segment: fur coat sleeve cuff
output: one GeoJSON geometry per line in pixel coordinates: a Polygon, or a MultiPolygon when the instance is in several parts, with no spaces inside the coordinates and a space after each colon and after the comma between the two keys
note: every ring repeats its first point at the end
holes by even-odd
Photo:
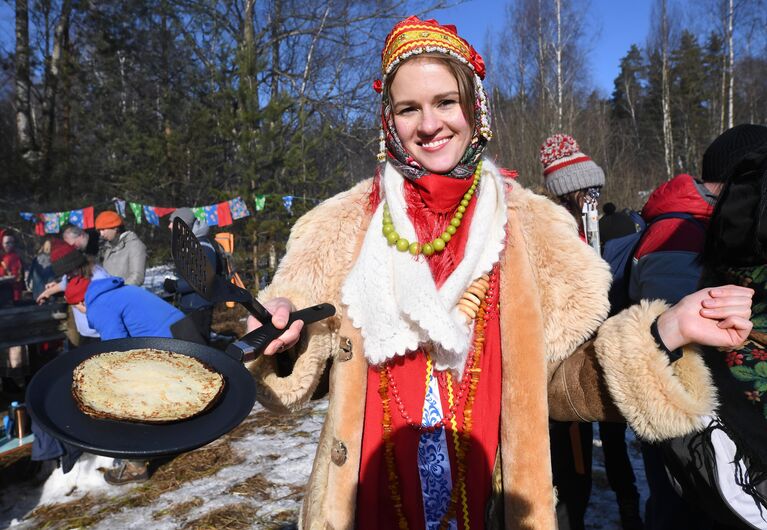
{"type": "Polygon", "coordinates": [[[658,441],[683,435],[704,428],[704,416],[711,415],[716,405],[716,394],[709,372],[697,350],[691,347],[686,347],[682,358],[670,365],[667,355],[656,344],[649,331],[653,320],[669,307],[661,301],[644,301],[609,319],[601,326],[595,344],[596,353],[610,394],[618,408],[629,424],[641,438],[651,441],[658,441]]]}
{"type": "MultiPolygon", "coordinates": [[[[289,350],[270,356],[261,356],[246,365],[256,381],[258,401],[266,408],[276,413],[289,413],[298,410],[309,401],[320,381],[326,365],[334,348],[335,334],[331,329],[332,319],[306,326],[302,332],[302,337],[298,344],[289,350]],[[289,366],[289,374],[283,374],[285,365],[289,366]],[[284,357],[278,361],[277,355],[284,357]]],[[[286,297],[298,307],[304,307],[317,302],[305,300],[305,295],[288,289],[277,292],[270,288],[259,297],[263,301],[278,296],[286,297]]]]}

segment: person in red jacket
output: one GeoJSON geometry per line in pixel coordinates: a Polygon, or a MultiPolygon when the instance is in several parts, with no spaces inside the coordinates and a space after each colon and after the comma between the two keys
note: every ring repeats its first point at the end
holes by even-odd
{"type": "Polygon", "coordinates": [[[653,191],[641,212],[644,219],[650,224],[635,252],[630,280],[629,293],[632,300],[649,299],[662,299],[672,304],[697,289],[701,271],[698,257],[703,248],[705,230],[728,168],[756,146],[767,140],[767,127],[743,123],[723,133],[706,150],[703,157],[701,179],[685,174],[681,174],[666,182],[653,191]],[[673,212],[690,214],[698,223],[680,218],[668,218],[653,222],[658,216],[673,212]]]}
{"type": "Polygon", "coordinates": [[[16,242],[15,238],[12,234],[5,232],[2,237],[2,249],[3,253],[0,262],[0,277],[11,277],[15,278],[11,281],[12,295],[13,302],[18,302],[21,298],[22,292],[24,288],[23,273],[23,265],[20,257],[16,251],[16,242]]]}

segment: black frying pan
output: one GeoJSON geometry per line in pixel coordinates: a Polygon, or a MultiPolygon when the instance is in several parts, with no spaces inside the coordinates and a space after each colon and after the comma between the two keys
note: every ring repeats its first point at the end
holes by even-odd
{"type": "Polygon", "coordinates": [[[118,458],[141,459],[176,454],[200,447],[224,435],[244,420],[251,411],[255,401],[256,387],[252,376],[243,365],[241,359],[207,346],[175,339],[157,338],[129,338],[101,342],[84,346],[60,356],[43,366],[32,379],[26,392],[26,404],[33,420],[46,432],[56,438],[91,453],[118,458]],[[223,375],[226,383],[224,391],[214,406],[199,416],[178,422],[154,425],[91,418],[79,410],[71,391],[73,370],[82,361],[96,354],[113,351],[124,351],[138,348],[154,348],[186,355],[200,360],[223,375]]]}

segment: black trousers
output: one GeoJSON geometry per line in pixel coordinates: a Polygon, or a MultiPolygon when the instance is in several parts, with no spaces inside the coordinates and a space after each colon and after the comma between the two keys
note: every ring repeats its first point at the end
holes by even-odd
{"type": "MultiPolygon", "coordinates": [[[[551,454],[553,479],[558,494],[557,513],[559,530],[580,530],[584,528],[584,518],[589,502],[592,484],[591,472],[592,454],[593,423],[575,423],[550,421],[551,454]]],[[[600,422],[599,427],[605,459],[605,465],[608,482],[615,493],[619,504],[628,501],[638,502],[639,497],[635,476],[628,453],[625,440],[626,424],[619,422],[600,422]]]]}
{"type": "Polygon", "coordinates": [[[609,486],[615,493],[619,504],[626,501],[639,501],[639,494],[636,484],[636,479],[628,453],[625,436],[627,427],[626,422],[599,422],[599,430],[605,461],[605,469],[609,486]]]}
{"type": "Polygon", "coordinates": [[[567,422],[550,421],[549,425],[552,469],[554,486],[557,490],[557,502],[556,511],[559,530],[584,530],[584,517],[590,497],[592,482],[591,476],[593,427],[591,423],[567,422]]]}
{"type": "Polygon", "coordinates": [[[202,308],[188,311],[184,311],[186,316],[194,325],[198,333],[206,343],[209,343],[211,329],[213,310],[212,306],[207,308],[202,308]]]}

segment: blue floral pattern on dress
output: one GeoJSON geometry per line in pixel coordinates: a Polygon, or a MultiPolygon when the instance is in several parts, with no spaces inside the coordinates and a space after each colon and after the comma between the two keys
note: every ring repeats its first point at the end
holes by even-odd
{"type": "MultiPolygon", "coordinates": [[[[451,495],[452,481],[446,434],[444,427],[431,432],[425,432],[420,435],[418,450],[418,462],[424,511],[425,525],[426,530],[438,530],[443,516],[448,510],[451,495]]],[[[432,425],[440,421],[443,416],[438,383],[437,378],[431,375],[428,390],[425,397],[422,421],[423,425],[432,425]]],[[[451,530],[457,530],[457,520],[452,519],[449,526],[451,530]]]]}

